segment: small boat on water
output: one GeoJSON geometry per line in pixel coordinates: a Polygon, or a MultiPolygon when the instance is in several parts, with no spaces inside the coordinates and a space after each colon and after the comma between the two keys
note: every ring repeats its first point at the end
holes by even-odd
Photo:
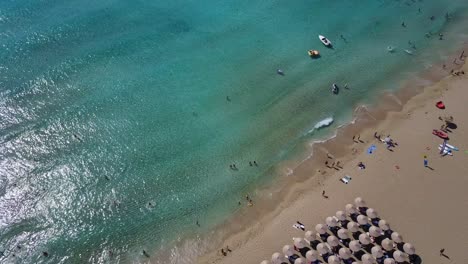
{"type": "Polygon", "coordinates": [[[325,37],[321,35],[318,36],[320,40],[325,46],[330,47],[332,46],[332,43],[325,37]]]}
{"type": "Polygon", "coordinates": [[[334,94],[338,94],[339,92],[339,87],[334,83],[332,86],[332,93],[334,94]]]}
{"type": "Polygon", "coordinates": [[[404,50],[407,54],[412,55],[413,55],[413,52],[407,49],[404,50]]]}
{"type": "Polygon", "coordinates": [[[309,56],[313,58],[319,57],[320,55],[319,51],[315,50],[309,50],[308,53],[309,56]]]}
{"type": "Polygon", "coordinates": [[[391,53],[395,51],[395,48],[392,46],[388,46],[387,49],[387,51],[391,53]]]}

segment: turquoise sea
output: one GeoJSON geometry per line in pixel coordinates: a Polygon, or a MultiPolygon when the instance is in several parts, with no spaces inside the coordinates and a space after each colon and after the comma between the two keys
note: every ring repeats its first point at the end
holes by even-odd
{"type": "MultiPolygon", "coordinates": [[[[398,88],[403,81],[445,58],[466,40],[468,5],[467,0],[391,0],[333,1],[315,0],[269,1],[249,0],[202,1],[180,0],[165,1],[79,0],[2,0],[0,8],[0,263],[135,263],[147,261],[142,250],[151,255],[174,240],[205,232],[237,210],[240,199],[274,177],[272,166],[296,153],[302,143],[332,134],[336,127],[350,120],[354,107],[362,103],[372,103],[379,91],[398,88]],[[328,117],[334,117],[333,125],[320,131],[312,129],[316,123],[328,117]],[[326,36],[335,44],[333,49],[325,48],[318,39],[319,33],[326,36]],[[335,96],[330,91],[331,83],[350,86],[335,96]],[[309,49],[318,49],[322,57],[312,60],[306,55],[309,49]],[[388,45],[395,47],[395,53],[387,52],[388,45]],[[277,75],[277,69],[283,69],[285,76],[277,75]],[[249,161],[255,160],[259,166],[249,166],[249,161]],[[230,170],[229,165],[234,163],[239,170],[230,170]]],[[[168,263],[190,263],[191,258],[176,250],[168,263]]]]}

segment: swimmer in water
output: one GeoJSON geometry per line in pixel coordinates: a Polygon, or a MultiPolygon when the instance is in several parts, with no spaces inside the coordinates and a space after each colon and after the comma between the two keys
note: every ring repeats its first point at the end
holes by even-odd
{"type": "Polygon", "coordinates": [[[81,143],[82,141],[82,140],[78,135],[74,134],[73,133],[74,138],[80,141],[81,143]]]}

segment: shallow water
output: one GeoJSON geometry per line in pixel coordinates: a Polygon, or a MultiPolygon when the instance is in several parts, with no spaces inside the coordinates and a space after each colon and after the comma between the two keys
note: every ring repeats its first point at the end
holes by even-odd
{"type": "Polygon", "coordinates": [[[171,1],[166,3],[150,1],[33,1],[21,0],[0,2],[0,235],[1,261],[8,263],[74,263],[137,262],[145,259],[140,250],[151,252],[178,237],[205,231],[236,210],[238,201],[261,182],[273,177],[270,167],[290,155],[306,138],[323,137],[348,120],[357,104],[370,101],[380,90],[397,88],[401,82],[454,50],[463,36],[468,2],[459,0],[329,2],[325,1],[171,1]],[[329,127],[311,131],[317,122],[330,116],[336,120],[329,127]],[[333,49],[325,48],[318,40],[319,33],[327,36],[335,44],[333,49]],[[331,94],[331,83],[350,86],[338,95],[331,94]],[[312,60],[306,55],[308,49],[319,49],[322,58],[312,60]],[[238,166],[238,172],[228,169],[233,162],[238,166]],[[445,32],[444,41],[438,40],[438,32],[445,32]],[[396,47],[394,54],[386,51],[389,45],[396,47]],[[283,77],[275,73],[279,67],[286,73],[283,77]],[[450,12],[451,20],[444,19],[445,12],[450,12]],[[413,51],[413,56],[404,53],[404,48],[413,51]],[[49,252],[49,258],[42,257],[43,250],[49,252]],[[260,166],[248,166],[255,159],[260,166]],[[197,220],[203,225],[196,231],[197,220]],[[433,32],[429,39],[424,33],[433,32]]]}

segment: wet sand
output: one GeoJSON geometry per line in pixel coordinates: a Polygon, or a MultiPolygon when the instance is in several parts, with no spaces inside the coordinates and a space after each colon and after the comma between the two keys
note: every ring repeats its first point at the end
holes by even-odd
{"type": "MultiPolygon", "coordinates": [[[[402,234],[404,240],[413,244],[424,263],[450,263],[438,253],[443,247],[453,263],[468,263],[468,258],[466,254],[468,229],[462,223],[467,216],[468,200],[465,190],[468,185],[468,134],[467,123],[468,74],[452,77],[448,71],[442,71],[438,68],[428,72],[424,82],[412,82],[407,85],[417,85],[416,89],[402,89],[395,94],[385,94],[382,102],[374,109],[361,108],[356,111],[357,122],[338,131],[334,139],[313,146],[313,157],[294,169],[293,173],[280,178],[269,188],[258,191],[255,205],[238,214],[217,231],[219,246],[217,250],[199,258],[198,263],[259,263],[263,260],[270,260],[273,252],[280,252],[284,244],[292,244],[292,237],[303,237],[304,233],[291,227],[298,220],[306,225],[306,230],[313,230],[316,224],[323,223],[326,217],[333,215],[359,195],[378,211],[382,219],[386,219],[394,230],[402,234]],[[452,130],[449,143],[461,149],[452,156],[441,157],[436,147],[443,142],[431,133],[433,129],[439,129],[442,123],[438,116],[453,116],[458,127],[452,130]],[[378,142],[373,135],[375,131],[384,136],[389,135],[399,144],[393,151],[388,151],[383,143],[378,142]],[[327,159],[331,163],[339,159],[344,169],[325,168],[324,163],[327,159]],[[222,257],[219,249],[227,244],[233,251],[222,257]],[[448,107],[444,110],[436,109],[435,101],[443,100],[448,107]],[[347,174],[353,178],[347,186],[338,180],[347,174]],[[371,156],[365,152],[373,143],[378,148],[371,156]],[[423,155],[428,155],[430,169],[423,166],[423,155]],[[356,165],[360,161],[367,165],[365,170],[359,170],[356,165]],[[362,142],[353,143],[352,137],[358,133],[362,142]],[[273,186],[284,186],[286,181],[288,188],[278,189],[273,186]],[[329,198],[322,198],[323,189],[329,198]],[[327,158],[327,153],[333,155],[334,159],[327,158]],[[442,76],[448,76],[439,81],[442,76]]],[[[289,164],[285,162],[277,169],[286,171],[289,164]]],[[[468,72],[466,64],[462,70],[468,72]]]]}

